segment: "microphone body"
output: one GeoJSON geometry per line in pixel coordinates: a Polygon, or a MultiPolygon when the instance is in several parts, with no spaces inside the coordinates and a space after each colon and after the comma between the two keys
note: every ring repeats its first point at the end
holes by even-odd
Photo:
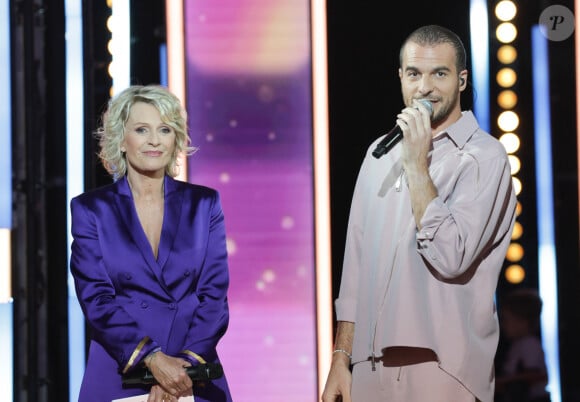
{"type": "MultiPolygon", "coordinates": [[[[388,132],[383,140],[381,140],[371,154],[377,159],[386,154],[399,142],[402,140],[403,136],[402,129],[398,125],[394,125],[396,126],[388,132]]],[[[434,114],[433,113],[433,107],[430,101],[423,99],[417,100],[422,103],[428,110],[430,115],[434,114]]]]}
{"type": "MultiPolygon", "coordinates": [[[[187,374],[193,382],[206,381],[219,378],[223,376],[223,369],[220,363],[207,363],[194,366],[184,367],[187,374]]],[[[136,370],[123,376],[122,381],[123,385],[127,385],[158,384],[152,373],[146,368],[136,370]]]]}
{"type": "Polygon", "coordinates": [[[386,135],[379,143],[373,151],[372,154],[375,158],[379,158],[384,155],[388,153],[398,142],[402,140],[403,136],[401,128],[396,124],[386,135]]]}

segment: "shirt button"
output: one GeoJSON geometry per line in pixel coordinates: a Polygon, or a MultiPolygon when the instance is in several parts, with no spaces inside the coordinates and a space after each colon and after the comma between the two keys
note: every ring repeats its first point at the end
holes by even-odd
{"type": "Polygon", "coordinates": [[[146,302],[141,302],[141,307],[144,309],[148,307],[148,303],[146,302]]]}
{"type": "Polygon", "coordinates": [[[170,309],[173,310],[177,307],[176,306],[175,303],[170,303],[169,306],[170,309]]]}

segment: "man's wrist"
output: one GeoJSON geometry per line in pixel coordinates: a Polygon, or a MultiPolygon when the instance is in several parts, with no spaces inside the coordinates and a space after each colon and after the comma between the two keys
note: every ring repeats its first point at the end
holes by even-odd
{"type": "Polygon", "coordinates": [[[333,358],[333,362],[339,361],[340,362],[346,363],[347,366],[351,366],[350,365],[352,361],[352,355],[347,350],[340,348],[338,348],[334,350],[332,354],[333,358]]]}

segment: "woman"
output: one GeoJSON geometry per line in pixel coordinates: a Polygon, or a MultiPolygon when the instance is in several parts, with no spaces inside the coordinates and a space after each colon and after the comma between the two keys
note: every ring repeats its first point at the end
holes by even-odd
{"type": "Polygon", "coordinates": [[[195,401],[231,401],[225,377],[194,385],[183,367],[207,362],[219,363],[216,345],[225,332],[229,321],[227,294],[229,280],[227,259],[224,218],[218,193],[212,189],[175,180],[178,153],[191,154],[195,149],[189,146],[185,113],[178,99],[161,86],[134,86],[125,90],[110,101],[97,134],[99,139],[101,161],[116,182],[73,198],[71,204],[73,241],[72,245],[71,268],[79,301],[90,328],[91,340],[87,364],[80,392],[79,402],[104,402],[148,393],[147,402],[177,401],[181,397],[194,395],[195,401]],[[157,385],[128,388],[122,385],[122,376],[141,369],[145,364],[157,381],[157,385]]]}

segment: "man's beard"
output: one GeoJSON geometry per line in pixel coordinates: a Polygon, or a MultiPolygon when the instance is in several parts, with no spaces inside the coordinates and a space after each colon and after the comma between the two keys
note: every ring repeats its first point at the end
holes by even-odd
{"type": "Polygon", "coordinates": [[[459,96],[459,92],[455,92],[452,98],[448,102],[444,104],[440,103],[443,107],[432,114],[431,122],[434,126],[443,121],[449,116],[457,101],[459,96]]]}

